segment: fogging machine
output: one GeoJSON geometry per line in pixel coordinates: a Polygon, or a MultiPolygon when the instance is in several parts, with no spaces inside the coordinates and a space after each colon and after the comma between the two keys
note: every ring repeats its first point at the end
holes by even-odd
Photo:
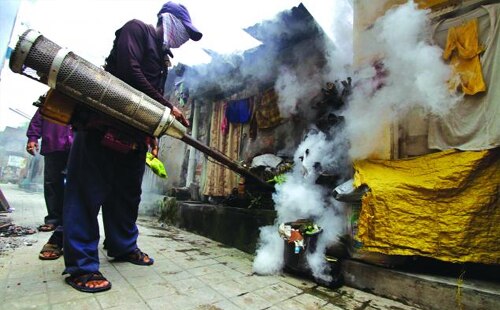
{"type": "Polygon", "coordinates": [[[242,176],[255,180],[263,186],[269,188],[269,184],[264,181],[237,162],[216,150],[209,147],[193,139],[186,134],[186,128],[171,114],[169,109],[140,91],[132,87],[108,72],[49,40],[36,30],[29,29],[21,35],[11,55],[9,65],[12,71],[26,76],[47,85],[51,88],[47,94],[47,98],[52,104],[43,108],[43,115],[55,122],[62,123],[69,122],[75,107],[80,105],[108,116],[154,137],[159,137],[166,135],[179,139],[208,155],[242,176]]]}

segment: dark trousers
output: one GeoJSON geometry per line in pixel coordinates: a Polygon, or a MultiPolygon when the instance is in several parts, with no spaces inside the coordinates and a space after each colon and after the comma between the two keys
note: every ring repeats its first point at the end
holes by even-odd
{"type": "Polygon", "coordinates": [[[45,224],[53,224],[57,226],[62,224],[62,216],[64,193],[66,167],[68,159],[69,151],[58,151],[53,153],[44,154],[44,195],[47,211],[47,215],[44,220],[45,224]]]}
{"type": "Polygon", "coordinates": [[[140,151],[132,151],[126,154],[118,153],[101,145],[102,134],[96,131],[78,131],[75,135],[74,142],[70,153],[63,214],[64,224],[64,248],[65,272],[73,275],[77,275],[99,271],[98,245],[100,236],[99,231],[98,214],[102,205],[102,212],[107,251],[109,256],[116,257],[127,254],[137,248],[138,230],[136,224],[141,193],[141,185],[145,167],[145,148],[140,151]]]}

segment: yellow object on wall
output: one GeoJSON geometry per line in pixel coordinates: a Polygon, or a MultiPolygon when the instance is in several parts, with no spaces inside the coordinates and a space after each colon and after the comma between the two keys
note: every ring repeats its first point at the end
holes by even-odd
{"type": "Polygon", "coordinates": [[[363,184],[369,185],[370,191],[363,197],[357,238],[362,242],[364,250],[392,255],[413,255],[424,256],[451,262],[472,262],[490,264],[500,264],[500,208],[499,204],[500,172],[500,149],[485,151],[464,151],[449,150],[409,159],[397,160],[363,160],[354,163],[355,173],[354,185],[357,187],[363,184]]]}
{"type": "Polygon", "coordinates": [[[431,9],[440,8],[447,5],[453,5],[458,3],[460,1],[454,0],[416,0],[415,2],[417,3],[419,8],[423,9],[427,9],[429,8],[431,9]]]}
{"type": "Polygon", "coordinates": [[[464,94],[471,95],[487,90],[483,77],[480,59],[480,54],[484,51],[484,47],[480,45],[478,38],[478,23],[477,19],[473,19],[462,25],[455,27],[451,27],[448,31],[448,35],[445,49],[443,53],[443,59],[449,60],[456,74],[459,78],[458,81],[452,80],[450,82],[452,89],[460,89],[464,94]]]}

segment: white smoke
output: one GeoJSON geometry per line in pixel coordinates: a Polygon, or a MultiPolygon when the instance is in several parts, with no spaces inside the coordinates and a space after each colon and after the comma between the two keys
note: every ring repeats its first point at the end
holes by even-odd
{"type": "Polygon", "coordinates": [[[288,118],[297,113],[297,105],[303,100],[307,98],[311,98],[312,95],[318,92],[321,85],[320,82],[309,78],[300,73],[300,67],[293,70],[282,66],[279,71],[280,73],[275,84],[275,89],[279,95],[279,99],[278,103],[280,114],[283,118],[288,118]]]}
{"type": "Polygon", "coordinates": [[[326,55],[328,59],[328,65],[330,70],[327,74],[327,80],[332,81],[339,80],[351,75],[353,60],[353,38],[352,34],[353,26],[353,7],[352,0],[346,1],[331,1],[333,17],[331,22],[332,36],[333,46],[326,51],[326,55]]]}
{"type": "Polygon", "coordinates": [[[311,112],[310,109],[302,109],[300,112],[298,108],[308,104],[315,95],[319,93],[322,85],[323,77],[321,73],[322,68],[318,65],[316,57],[310,56],[318,53],[317,49],[322,47],[323,40],[318,40],[318,42],[303,42],[294,46],[292,51],[293,59],[288,60],[291,64],[282,65],[277,69],[279,73],[275,83],[274,88],[278,95],[278,106],[280,111],[280,115],[284,118],[288,118],[293,115],[301,114],[302,117],[309,118],[305,113],[311,112]]]}
{"type": "Polygon", "coordinates": [[[322,279],[326,281],[331,281],[331,275],[329,274],[330,268],[325,259],[324,255],[328,247],[338,241],[338,236],[345,232],[343,230],[344,224],[343,220],[339,215],[339,207],[337,202],[332,199],[329,202],[329,207],[325,209],[321,216],[316,221],[317,225],[321,227],[323,230],[318,240],[315,251],[307,254],[307,262],[312,271],[314,277],[322,279]]]}
{"type": "MultiPolygon", "coordinates": [[[[325,259],[325,253],[328,247],[338,241],[338,236],[343,233],[343,220],[339,215],[339,208],[330,196],[330,190],[315,183],[321,171],[332,171],[344,178],[348,174],[345,155],[348,145],[344,134],[340,132],[329,136],[321,131],[313,130],[308,133],[295,152],[293,170],[286,174],[286,182],[276,186],[276,191],[273,197],[277,214],[275,225],[261,228],[258,247],[253,265],[254,272],[261,274],[274,274],[280,272],[284,266],[284,252],[285,242],[278,234],[279,224],[302,219],[312,219],[322,230],[318,238],[315,251],[305,256],[314,277],[327,281],[331,280],[329,266],[325,259]]],[[[298,60],[293,68],[280,68],[280,74],[275,86],[280,99],[278,104],[282,115],[289,116],[297,112],[297,106],[310,103],[312,95],[318,93],[323,82],[345,78],[352,65],[352,0],[337,1],[331,15],[335,18],[331,21],[335,46],[326,43],[325,54],[328,62],[325,71],[319,71],[309,55],[307,47],[297,51],[298,60]]]]}
{"type": "MultiPolygon", "coordinates": [[[[332,2],[328,5],[322,3],[322,7],[330,9],[332,14],[331,19],[327,24],[331,24],[331,30],[332,41],[326,40],[323,42],[326,46],[323,52],[327,61],[325,68],[319,68],[315,58],[311,56],[315,47],[312,45],[301,46],[300,44],[296,46],[294,51],[295,59],[293,67],[279,67],[279,74],[275,83],[275,89],[279,96],[279,100],[278,104],[281,116],[287,118],[295,114],[305,112],[303,111],[298,111],[298,106],[308,104],[313,96],[319,92],[323,81],[334,81],[344,78],[349,75],[352,65],[353,56],[352,43],[352,30],[353,22],[352,1],[350,0],[332,2]]],[[[290,27],[284,25],[278,29],[282,32],[290,27]]]]}
{"type": "Polygon", "coordinates": [[[253,272],[264,275],[280,273],[284,265],[284,256],[282,255],[284,252],[284,242],[278,234],[277,226],[266,226],[260,228],[259,247],[256,252],[256,256],[253,263],[253,272]]]}
{"type": "MultiPolygon", "coordinates": [[[[354,87],[346,109],[342,113],[345,118],[344,131],[329,134],[332,138],[320,132],[310,132],[298,147],[294,157],[295,165],[293,170],[286,175],[286,182],[276,186],[276,192],[273,197],[277,214],[276,225],[262,228],[256,258],[253,265],[254,271],[261,274],[278,273],[283,267],[284,242],[278,235],[278,224],[304,218],[313,219],[323,230],[319,238],[316,251],[307,255],[307,260],[314,276],[327,281],[331,278],[324,256],[326,249],[337,241],[338,236],[343,232],[343,220],[339,215],[340,207],[325,188],[314,183],[320,170],[328,170],[343,176],[348,176],[346,160],[365,158],[375,151],[386,128],[406,114],[411,108],[420,107],[429,113],[445,114],[459,99],[450,92],[446,83],[451,76],[451,68],[441,60],[442,49],[430,43],[428,11],[418,9],[413,0],[388,11],[386,15],[378,19],[370,30],[360,35],[368,39],[362,42],[366,53],[377,57],[367,66],[358,70],[353,77],[354,87]],[[348,149],[350,158],[345,157],[348,149]]],[[[351,48],[337,44],[344,41],[352,47],[352,18],[350,18],[351,29],[347,30],[340,24],[336,39],[337,45],[328,52],[329,71],[310,75],[309,81],[316,83],[326,76],[327,80],[345,78],[351,68],[353,56],[351,48]]],[[[312,85],[300,74],[304,70],[284,70],[275,87],[281,96],[288,96],[280,102],[280,111],[293,113],[296,105],[308,92],[302,88],[312,85]]],[[[352,1],[345,1],[344,9],[352,14],[352,1]]],[[[331,25],[339,25],[338,21],[331,25]]]]}
{"type": "Polygon", "coordinates": [[[375,70],[372,66],[363,68],[354,78],[355,87],[348,108],[343,114],[346,120],[346,129],[351,143],[350,156],[355,159],[367,157],[376,151],[385,130],[391,123],[401,118],[411,109],[417,107],[422,107],[426,112],[439,115],[446,114],[456,103],[459,97],[450,93],[447,82],[451,76],[451,67],[444,63],[441,57],[442,51],[439,47],[431,44],[430,22],[427,10],[419,10],[413,0],[405,4],[390,10],[382,17],[377,20],[372,29],[363,37],[372,39],[371,44],[367,39],[364,43],[364,50],[368,49],[371,55],[377,55],[378,59],[372,60],[379,63],[379,71],[375,70]]]}
{"type": "Polygon", "coordinates": [[[286,183],[276,186],[276,191],[273,195],[277,217],[275,225],[261,228],[259,245],[253,267],[254,272],[261,274],[272,274],[281,271],[284,265],[283,254],[285,241],[278,236],[278,224],[294,221],[298,219],[311,219],[324,230],[319,236],[316,251],[307,256],[307,261],[315,277],[330,281],[329,269],[324,258],[325,252],[328,246],[336,242],[337,238],[343,231],[342,219],[337,215],[337,209],[329,195],[329,190],[315,183],[320,171],[317,167],[330,167],[338,170],[342,167],[334,167],[339,161],[339,156],[336,152],[336,141],[328,139],[327,135],[322,132],[311,132],[298,147],[294,157],[295,165],[291,172],[286,174],[286,183]]]}

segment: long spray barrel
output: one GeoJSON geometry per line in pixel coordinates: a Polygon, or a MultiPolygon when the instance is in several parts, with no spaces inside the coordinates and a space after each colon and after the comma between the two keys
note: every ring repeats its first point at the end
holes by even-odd
{"type": "Polygon", "coordinates": [[[170,109],[119,79],[108,72],[49,40],[36,30],[29,29],[21,35],[11,55],[9,65],[12,71],[26,76],[44,84],[76,100],[91,109],[109,116],[150,135],[157,137],[168,135],[181,140],[220,162],[232,170],[247,178],[251,178],[266,187],[270,187],[270,185],[235,161],[216,150],[209,147],[193,139],[186,134],[186,128],[170,113],[170,109]]]}

